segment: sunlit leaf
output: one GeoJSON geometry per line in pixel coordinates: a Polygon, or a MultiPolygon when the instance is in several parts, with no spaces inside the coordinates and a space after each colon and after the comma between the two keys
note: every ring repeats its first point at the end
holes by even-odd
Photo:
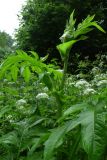
{"type": "Polygon", "coordinates": [[[72,40],[68,42],[67,42],[57,45],[57,49],[58,49],[62,58],[64,58],[68,53],[69,55],[69,52],[72,47],[78,40],[72,40]]]}

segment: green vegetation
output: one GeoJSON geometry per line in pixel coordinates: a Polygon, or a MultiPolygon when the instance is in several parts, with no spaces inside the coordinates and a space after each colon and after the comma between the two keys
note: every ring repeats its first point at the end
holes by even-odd
{"type": "MultiPolygon", "coordinates": [[[[20,25],[18,31],[17,29],[16,37],[19,50],[20,49],[26,51],[32,50],[37,52],[40,56],[44,56],[47,54],[49,54],[48,62],[54,58],[56,58],[60,61],[60,56],[57,52],[56,47],[56,45],[60,43],[59,38],[62,34],[65,27],[66,20],[67,20],[71,12],[71,11],[75,9],[75,15],[77,19],[77,24],[81,22],[88,14],[91,15],[95,14],[95,20],[99,24],[106,30],[107,22],[107,9],[106,11],[107,6],[107,2],[100,0],[92,1],[94,0],[88,0],[84,1],[78,0],[45,0],[27,0],[25,5],[23,7],[19,16],[20,25]]],[[[76,70],[78,69],[78,61],[76,64],[75,58],[75,54],[76,54],[80,55],[79,60],[84,60],[84,57],[88,56],[90,61],[96,60],[95,54],[96,55],[101,55],[102,53],[107,55],[106,49],[107,47],[107,36],[101,33],[96,30],[94,30],[88,34],[92,40],[88,39],[83,42],[77,43],[73,48],[72,53],[74,57],[73,58],[71,54],[69,60],[69,69],[72,73],[76,70]],[[74,68],[73,71],[72,71],[72,67],[74,68]]]]}
{"type": "Polygon", "coordinates": [[[62,3],[60,3],[56,4],[55,2],[44,0],[28,0],[26,4],[23,8],[21,13],[19,17],[20,22],[20,26],[16,34],[16,36],[18,47],[19,48],[25,51],[27,51],[32,50],[37,52],[41,55],[39,56],[45,56],[48,52],[49,54],[49,58],[52,59],[54,53],[54,58],[56,57],[58,58],[59,57],[56,51],[56,44],[59,43],[59,37],[63,32],[65,26],[66,20],[69,15],[69,11],[67,5],[65,5],[62,3]]]}
{"type": "Polygon", "coordinates": [[[10,53],[12,52],[13,46],[13,40],[11,36],[5,32],[1,32],[0,30],[0,60],[10,53]]]}
{"type": "MultiPolygon", "coordinates": [[[[106,32],[94,20],[94,16],[87,16],[86,19],[77,25],[76,20],[74,17],[74,11],[70,14],[70,18],[66,25],[63,35],[60,37],[61,43],[56,47],[60,54],[63,65],[62,71],[59,66],[52,63],[47,65],[45,62],[49,55],[40,58],[36,52],[30,50],[29,55],[25,52],[18,49],[15,54],[8,57],[2,63],[0,67],[1,90],[0,95],[0,160],[35,160],[33,159],[42,160],[107,160],[107,71],[101,69],[100,62],[104,63],[102,59],[98,59],[94,62],[92,71],[90,69],[88,80],[81,74],[77,75],[68,74],[67,70],[70,54],[72,55],[73,46],[88,38],[87,34],[95,28],[104,33],[106,32]]],[[[87,66],[87,62],[80,62],[80,68],[87,66]]],[[[107,58],[104,55],[103,58],[107,58]]]]}

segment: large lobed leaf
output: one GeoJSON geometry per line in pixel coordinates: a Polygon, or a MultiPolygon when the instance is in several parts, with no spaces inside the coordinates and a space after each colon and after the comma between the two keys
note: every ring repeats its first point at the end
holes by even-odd
{"type": "Polygon", "coordinates": [[[49,138],[45,143],[44,159],[45,160],[49,160],[53,158],[54,149],[58,147],[58,145],[59,147],[58,142],[60,142],[60,146],[62,144],[64,135],[65,135],[66,130],[66,126],[61,127],[57,128],[56,128],[52,133],[49,138]]]}
{"type": "Polygon", "coordinates": [[[67,133],[70,132],[79,125],[81,126],[80,132],[81,134],[81,138],[82,146],[86,153],[87,153],[88,157],[89,160],[101,160],[102,154],[104,153],[106,142],[107,137],[106,118],[106,114],[103,114],[103,112],[99,113],[97,111],[94,106],[87,104],[83,103],[83,104],[76,105],[74,109],[74,106],[69,109],[66,111],[61,119],[63,119],[73,113],[77,113],[77,116],[75,116],[75,119],[70,120],[67,122],[61,127],[56,128],[51,134],[49,138],[46,142],[45,145],[45,149],[44,154],[45,160],[50,160],[53,156],[55,153],[55,149],[59,147],[64,141],[64,139],[67,133]],[[79,114],[78,112],[79,110],[79,114]]]}
{"type": "Polygon", "coordinates": [[[83,112],[81,119],[83,116],[83,119],[86,113],[86,115],[87,118],[81,123],[81,128],[82,144],[84,149],[87,153],[89,158],[89,160],[101,160],[101,157],[104,152],[105,147],[106,143],[106,133],[107,135],[105,120],[105,115],[101,114],[96,114],[94,109],[91,109],[89,110],[84,114],[83,112]]]}

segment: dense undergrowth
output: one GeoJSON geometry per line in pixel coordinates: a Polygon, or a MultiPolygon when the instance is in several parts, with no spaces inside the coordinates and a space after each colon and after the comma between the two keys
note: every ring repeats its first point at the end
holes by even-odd
{"type": "Polygon", "coordinates": [[[92,30],[92,26],[94,26],[103,32],[105,31],[93,20],[94,16],[88,16],[82,23],[78,25],[76,29],[74,28],[75,24],[73,17],[74,12],[73,12],[67,25],[63,35],[61,38],[62,43],[56,47],[61,55],[64,66],[63,70],[52,64],[45,64],[46,57],[40,59],[36,52],[31,52],[31,57],[22,51],[19,51],[14,55],[9,56],[6,60],[4,60],[0,67],[1,88],[0,95],[0,160],[35,160],[33,159],[42,160],[107,160],[107,71],[98,66],[94,65],[93,69],[88,73],[88,78],[81,73],[76,75],[67,74],[67,67],[70,51],[74,43],[87,38],[85,34],[92,30]]]}

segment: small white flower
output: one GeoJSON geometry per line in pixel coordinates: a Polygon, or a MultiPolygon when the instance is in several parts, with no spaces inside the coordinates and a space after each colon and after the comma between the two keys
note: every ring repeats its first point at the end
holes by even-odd
{"type": "Polygon", "coordinates": [[[40,93],[35,97],[38,99],[48,99],[49,98],[48,94],[44,93],[40,93]]]}
{"type": "Polygon", "coordinates": [[[71,82],[73,83],[69,83],[69,86],[75,86],[75,82],[71,82]]]}
{"type": "Polygon", "coordinates": [[[8,115],[7,118],[8,119],[12,119],[12,115],[8,115]]]}
{"type": "Polygon", "coordinates": [[[101,75],[100,73],[100,79],[106,79],[107,78],[107,74],[102,73],[101,75]]]}
{"type": "Polygon", "coordinates": [[[4,82],[8,82],[8,80],[6,79],[4,79],[4,82]]]}
{"type": "Polygon", "coordinates": [[[8,82],[9,85],[15,84],[15,82],[8,82]]]}
{"type": "Polygon", "coordinates": [[[44,89],[44,92],[48,92],[48,87],[44,87],[43,91],[44,89]]]}
{"type": "Polygon", "coordinates": [[[106,85],[107,84],[107,80],[102,80],[98,82],[97,85],[97,86],[106,85]]]}
{"type": "Polygon", "coordinates": [[[79,88],[86,87],[90,87],[91,86],[88,82],[83,79],[82,79],[78,81],[77,81],[75,85],[75,87],[79,88]]]}
{"type": "Polygon", "coordinates": [[[107,106],[105,104],[104,108],[107,109],[107,106]]]}
{"type": "Polygon", "coordinates": [[[70,31],[66,31],[60,38],[60,39],[63,43],[67,38],[71,38],[71,36],[69,32],[70,31]]]}
{"type": "Polygon", "coordinates": [[[96,92],[95,90],[91,88],[87,88],[84,92],[84,95],[93,94],[97,93],[96,92]]]}
{"type": "Polygon", "coordinates": [[[21,99],[17,101],[16,104],[16,105],[20,106],[26,104],[27,103],[26,100],[22,99],[21,99]]]}
{"type": "Polygon", "coordinates": [[[10,123],[14,123],[14,120],[10,119],[9,121],[10,123]]]}
{"type": "Polygon", "coordinates": [[[21,105],[20,107],[19,105],[19,110],[23,110],[24,108],[25,107],[21,105]]]}

